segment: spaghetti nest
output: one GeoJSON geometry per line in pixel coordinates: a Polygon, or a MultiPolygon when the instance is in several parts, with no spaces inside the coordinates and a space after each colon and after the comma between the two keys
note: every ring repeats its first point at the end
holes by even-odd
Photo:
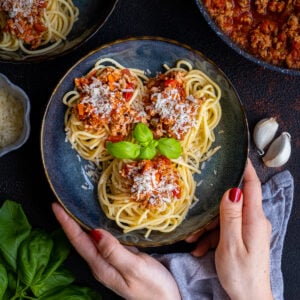
{"type": "Polygon", "coordinates": [[[142,70],[125,68],[117,62],[107,57],[98,61],[94,67],[86,76],[75,79],[75,90],[67,93],[62,101],[68,106],[65,116],[65,126],[68,139],[82,158],[95,162],[102,172],[98,185],[98,198],[102,208],[107,217],[115,221],[124,233],[144,229],[146,239],[153,230],[163,232],[170,232],[182,223],[193,201],[196,200],[195,191],[196,184],[193,178],[194,173],[199,173],[199,164],[215,153],[220,147],[212,147],[215,137],[214,131],[221,118],[221,108],[220,103],[221,91],[218,85],[200,70],[195,70],[189,62],[181,60],[172,68],[165,66],[166,71],[151,78],[146,77],[142,70]],[[169,160],[158,151],[153,159],[142,159],[138,160],[118,159],[111,156],[106,147],[107,142],[134,141],[133,130],[138,122],[146,124],[153,134],[154,140],[173,138],[180,142],[182,149],[180,157],[169,160]]]}
{"type": "Polygon", "coordinates": [[[116,142],[130,137],[131,132],[135,123],[141,122],[145,122],[145,113],[142,104],[142,97],[144,93],[144,86],[142,80],[148,79],[141,70],[125,68],[114,60],[105,58],[98,61],[93,68],[86,76],[75,79],[75,90],[66,93],[62,102],[68,106],[64,121],[68,139],[76,150],[84,159],[92,161],[99,167],[102,163],[112,159],[105,146],[107,141],[116,142]]]}
{"type": "Polygon", "coordinates": [[[18,1],[8,0],[3,0],[0,5],[0,28],[1,32],[0,49],[7,51],[15,51],[20,50],[27,54],[40,54],[48,52],[54,48],[64,40],[66,39],[79,15],[79,10],[75,6],[71,0],[22,0],[18,1]]]}
{"type": "Polygon", "coordinates": [[[118,226],[123,229],[124,233],[140,229],[146,229],[145,238],[149,236],[152,230],[158,230],[161,232],[169,232],[175,229],[183,220],[192,202],[195,190],[195,186],[192,174],[187,168],[175,164],[165,157],[159,156],[151,160],[145,160],[130,162],[126,162],[114,159],[104,171],[98,185],[98,194],[101,207],[108,218],[115,220],[118,226]]]}

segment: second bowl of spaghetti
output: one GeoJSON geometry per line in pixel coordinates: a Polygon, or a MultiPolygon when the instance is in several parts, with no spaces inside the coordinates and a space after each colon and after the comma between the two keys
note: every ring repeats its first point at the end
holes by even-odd
{"type": "Polygon", "coordinates": [[[25,0],[19,1],[5,0],[0,3],[0,61],[22,62],[27,61],[33,62],[38,62],[57,57],[67,53],[76,48],[86,41],[95,33],[99,30],[115,7],[117,0],[104,1],[100,0],[96,1],[60,0],[25,0]]]}
{"type": "Polygon", "coordinates": [[[44,116],[41,134],[41,147],[44,166],[50,185],[63,207],[86,229],[101,227],[108,230],[124,244],[147,247],[166,245],[182,240],[192,233],[202,228],[218,215],[219,202],[224,191],[230,187],[239,185],[243,175],[248,153],[248,126],[243,107],[234,88],[221,70],[199,52],[177,42],[160,38],[143,37],[117,41],[103,46],[87,55],[68,71],[57,86],[51,97],[44,116]]]}

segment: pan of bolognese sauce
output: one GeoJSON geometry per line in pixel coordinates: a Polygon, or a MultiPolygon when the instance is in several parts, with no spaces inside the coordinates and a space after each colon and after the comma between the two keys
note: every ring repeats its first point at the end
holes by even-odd
{"type": "Polygon", "coordinates": [[[294,0],[286,1],[280,0],[195,0],[200,11],[205,19],[211,27],[224,42],[241,55],[254,62],[262,66],[285,74],[296,75],[300,75],[300,0],[294,0]]]}

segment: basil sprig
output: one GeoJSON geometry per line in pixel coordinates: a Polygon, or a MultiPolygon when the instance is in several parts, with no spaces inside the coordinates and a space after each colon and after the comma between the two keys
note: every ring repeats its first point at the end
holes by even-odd
{"type": "Polygon", "coordinates": [[[143,123],[138,123],[134,129],[133,134],[134,139],[137,143],[127,141],[115,142],[117,143],[107,142],[106,147],[109,153],[113,156],[120,159],[145,159],[150,160],[155,157],[158,152],[170,159],[175,159],[180,156],[182,151],[181,146],[179,141],[173,138],[161,138],[157,140],[154,139],[152,131],[143,123]]]}
{"type": "Polygon", "coordinates": [[[38,228],[32,228],[20,204],[10,200],[6,200],[0,209],[0,299],[35,299],[39,300],[60,299],[88,300],[101,299],[101,296],[95,291],[88,287],[75,284],[75,276],[63,263],[67,258],[71,249],[69,242],[61,229],[55,231],[50,233],[38,228]]]}

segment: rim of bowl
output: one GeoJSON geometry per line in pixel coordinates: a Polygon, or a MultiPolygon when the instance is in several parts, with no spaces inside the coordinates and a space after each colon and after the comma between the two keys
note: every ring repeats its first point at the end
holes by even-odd
{"type": "Polygon", "coordinates": [[[195,0],[197,6],[202,15],[208,24],[213,30],[217,35],[219,37],[231,48],[235,51],[240,55],[262,67],[266,68],[273,71],[288,75],[293,75],[300,76],[300,70],[298,69],[293,69],[282,67],[276,66],[256,57],[243,49],[236,43],[231,40],[220,28],[211,17],[206,8],[203,4],[202,0],[195,0]]]}
{"type": "Polygon", "coordinates": [[[15,100],[21,101],[24,109],[23,120],[23,129],[21,134],[19,138],[12,144],[8,145],[4,147],[0,150],[0,157],[1,157],[6,154],[23,146],[28,139],[29,138],[31,126],[30,125],[30,113],[31,107],[30,100],[26,92],[21,88],[17,85],[12,82],[7,76],[1,73],[0,74],[0,81],[1,79],[4,83],[5,81],[6,86],[9,91],[14,91],[19,97],[15,100]]]}

